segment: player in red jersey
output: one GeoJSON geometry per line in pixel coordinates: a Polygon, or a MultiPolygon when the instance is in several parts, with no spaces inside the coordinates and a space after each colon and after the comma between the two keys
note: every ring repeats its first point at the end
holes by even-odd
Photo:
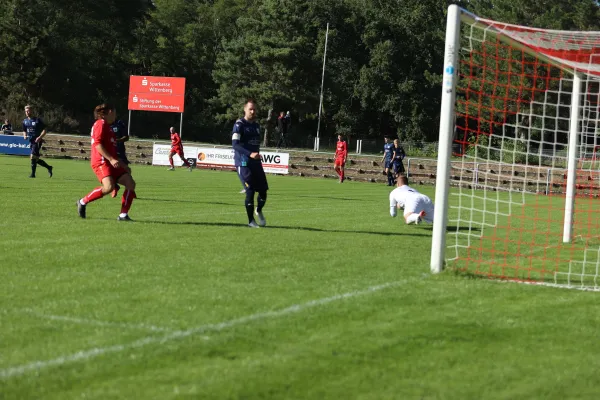
{"type": "Polygon", "coordinates": [[[99,199],[113,191],[117,182],[124,186],[125,190],[122,196],[122,203],[121,212],[118,218],[119,221],[131,221],[128,212],[135,197],[136,199],[135,188],[136,184],[125,165],[119,159],[117,154],[116,137],[110,125],[116,120],[116,112],[115,107],[109,104],[101,104],[96,107],[94,111],[94,116],[96,120],[91,131],[91,166],[102,186],[96,188],[83,198],[77,201],[78,213],[81,218],[86,218],[86,207],[88,203],[99,199]]]}
{"type": "Polygon", "coordinates": [[[344,169],[347,157],[347,143],[343,139],[342,135],[340,133],[338,136],[338,141],[336,147],[335,157],[334,168],[339,177],[339,182],[343,183],[345,179],[344,169]]]}
{"type": "Polygon", "coordinates": [[[171,166],[168,170],[175,170],[174,166],[173,157],[177,153],[185,166],[189,168],[190,172],[192,171],[192,166],[187,160],[184,155],[183,146],[180,138],[179,133],[175,132],[174,127],[170,127],[170,135],[171,141],[172,146],[169,155],[169,161],[171,166]]]}

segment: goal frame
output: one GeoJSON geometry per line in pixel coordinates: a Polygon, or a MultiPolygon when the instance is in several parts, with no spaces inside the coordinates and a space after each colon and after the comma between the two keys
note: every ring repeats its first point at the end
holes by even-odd
{"type": "Polygon", "coordinates": [[[500,40],[526,53],[573,75],[572,103],[570,112],[567,167],[567,175],[565,203],[564,207],[565,211],[563,226],[563,243],[569,243],[572,239],[573,222],[576,182],[577,157],[581,95],[581,73],[569,66],[561,63],[505,35],[493,26],[480,22],[480,18],[456,5],[449,5],[447,14],[441,102],[438,155],[436,177],[435,203],[430,264],[431,273],[437,274],[443,270],[445,263],[446,235],[448,218],[452,145],[455,129],[456,86],[459,68],[460,38],[462,21],[472,24],[481,24],[489,32],[497,35],[500,40]]]}

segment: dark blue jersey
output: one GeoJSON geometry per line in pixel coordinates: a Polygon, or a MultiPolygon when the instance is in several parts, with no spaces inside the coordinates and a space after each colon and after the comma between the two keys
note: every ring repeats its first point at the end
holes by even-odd
{"type": "Polygon", "coordinates": [[[393,147],[393,161],[394,163],[398,163],[402,161],[405,157],[405,153],[403,148],[400,146],[398,147],[393,147]]]}
{"type": "MultiPolygon", "coordinates": [[[[116,138],[118,139],[124,136],[128,136],[126,132],[126,127],[124,123],[120,120],[116,120],[111,126],[111,128],[114,133],[116,138]]],[[[125,151],[125,144],[121,140],[116,142],[117,148],[117,152],[118,156],[122,159],[126,159],[125,151]]]]}
{"type": "Polygon", "coordinates": [[[252,152],[259,152],[261,137],[259,124],[255,122],[250,122],[242,118],[236,121],[233,128],[232,137],[232,143],[234,151],[234,162],[236,167],[241,166],[246,166],[250,163],[257,162],[261,161],[248,158],[252,152]]]}
{"type": "Polygon", "coordinates": [[[384,146],[384,156],[386,161],[391,161],[393,153],[394,145],[393,143],[385,143],[384,146]]]}
{"type": "Polygon", "coordinates": [[[23,121],[23,129],[26,134],[29,141],[31,142],[35,141],[36,138],[40,136],[42,132],[45,128],[45,125],[41,119],[36,117],[32,118],[27,117],[23,121]]]}

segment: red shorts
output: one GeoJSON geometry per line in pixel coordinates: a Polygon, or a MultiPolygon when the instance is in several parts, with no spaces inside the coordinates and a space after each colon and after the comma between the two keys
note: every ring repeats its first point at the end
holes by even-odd
{"type": "Polygon", "coordinates": [[[334,166],[339,166],[343,167],[345,166],[345,162],[343,158],[336,158],[334,164],[334,166]]]}
{"type": "Polygon", "coordinates": [[[103,164],[92,168],[97,177],[100,182],[106,177],[112,176],[116,182],[122,175],[127,173],[126,169],[122,167],[116,168],[109,164],[103,164]]]}
{"type": "Polygon", "coordinates": [[[184,157],[183,146],[173,146],[170,151],[170,154],[177,154],[183,159],[184,157]]]}

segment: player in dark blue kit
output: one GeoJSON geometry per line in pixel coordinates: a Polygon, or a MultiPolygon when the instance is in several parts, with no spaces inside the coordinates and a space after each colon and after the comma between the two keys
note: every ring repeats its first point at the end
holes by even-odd
{"type": "Polygon", "coordinates": [[[260,147],[261,137],[259,124],[255,122],[257,110],[255,101],[249,99],[244,106],[244,118],[238,119],[234,125],[232,135],[232,144],[234,151],[234,163],[240,178],[244,183],[246,191],[245,206],[248,218],[248,226],[254,228],[262,227],[266,226],[266,221],[262,212],[264,206],[267,199],[268,184],[260,156],[260,147]],[[254,192],[258,193],[257,200],[257,206],[254,210],[254,192]],[[258,225],[254,218],[254,213],[258,219],[258,225]]]}
{"type": "Polygon", "coordinates": [[[387,136],[384,138],[385,143],[384,146],[384,154],[381,162],[385,163],[384,164],[384,173],[387,177],[388,182],[387,186],[394,186],[394,178],[391,170],[394,144],[390,142],[387,136]]]}
{"type": "Polygon", "coordinates": [[[36,168],[38,164],[44,167],[48,170],[49,176],[53,177],[53,167],[49,165],[43,160],[40,159],[40,150],[43,143],[43,138],[46,134],[45,125],[41,119],[33,116],[33,108],[28,104],[25,108],[26,117],[23,121],[23,135],[24,139],[29,140],[31,152],[30,158],[31,162],[31,171],[30,178],[35,178],[36,168]]]}
{"type": "Polygon", "coordinates": [[[394,174],[396,177],[405,172],[404,166],[402,161],[405,157],[405,153],[404,149],[400,145],[398,139],[394,139],[394,143],[392,159],[392,163],[394,174]]]}
{"type": "MultiPolygon", "coordinates": [[[[130,162],[127,157],[126,153],[125,142],[129,141],[129,136],[127,132],[125,123],[120,120],[116,120],[111,126],[111,128],[115,134],[117,150],[117,155],[120,160],[123,161],[124,167],[131,175],[131,170],[129,166],[130,162]]],[[[115,198],[117,195],[120,188],[119,184],[115,184],[115,188],[111,194],[111,197],[115,198]]]]}

